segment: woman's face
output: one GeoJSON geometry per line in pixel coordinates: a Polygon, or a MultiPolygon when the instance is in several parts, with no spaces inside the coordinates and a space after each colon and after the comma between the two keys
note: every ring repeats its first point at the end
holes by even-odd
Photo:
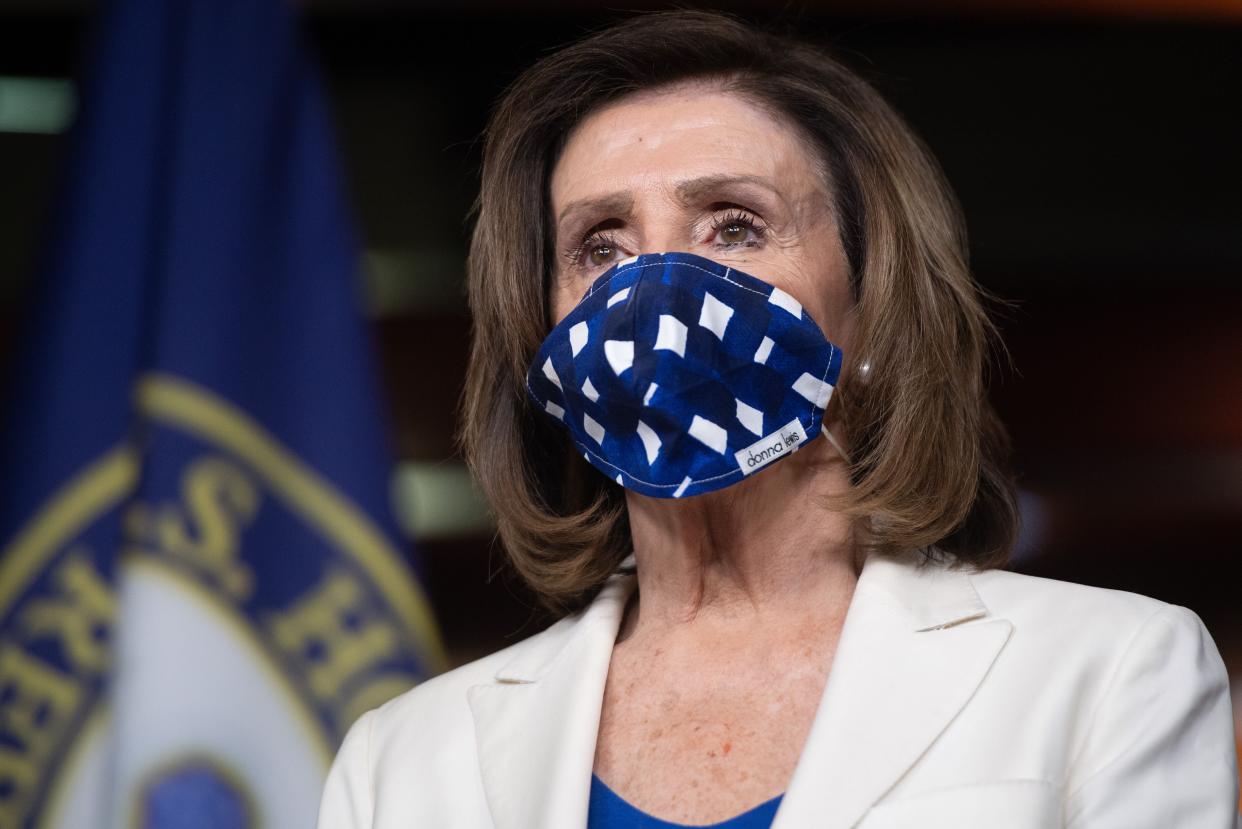
{"type": "Polygon", "coordinates": [[[553,171],[550,185],[557,257],[551,302],[557,323],[569,313],[597,277],[616,262],[641,253],[681,251],[694,253],[730,265],[783,289],[799,300],[826,334],[849,355],[851,297],[847,263],[832,212],[830,195],[815,156],[795,129],[739,95],[702,81],[627,96],[590,115],[574,129],[553,171]]]}

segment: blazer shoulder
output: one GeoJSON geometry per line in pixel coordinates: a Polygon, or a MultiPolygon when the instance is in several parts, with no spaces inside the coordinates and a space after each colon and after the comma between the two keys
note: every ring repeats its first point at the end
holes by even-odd
{"type": "Polygon", "coordinates": [[[971,580],[990,615],[1005,618],[1014,626],[1006,660],[1046,679],[1060,677],[1081,703],[1104,704],[1104,697],[1137,680],[1127,675],[1146,660],[1156,657],[1166,663],[1185,662],[1183,672],[1156,677],[1156,672],[1147,672],[1147,682],[1216,688],[1227,678],[1212,635],[1192,609],[1132,592],[1098,587],[998,570],[972,572],[971,580]]]}
{"type": "Polygon", "coordinates": [[[471,686],[494,684],[506,665],[521,659],[538,658],[541,654],[554,652],[558,645],[572,631],[578,616],[564,617],[545,629],[511,645],[427,679],[373,711],[372,740],[380,747],[393,740],[402,742],[404,733],[415,731],[419,734],[418,745],[434,744],[437,739],[451,739],[456,735],[472,733],[471,716],[466,693],[471,686]]]}
{"type": "Polygon", "coordinates": [[[1094,631],[1109,639],[1134,631],[1155,616],[1189,611],[1161,600],[1133,592],[1085,585],[1072,582],[993,569],[971,572],[971,581],[990,614],[1007,617],[1019,628],[1038,628],[1057,635],[1071,628],[1078,637],[1094,631]]]}
{"type": "Polygon", "coordinates": [[[446,825],[446,808],[461,818],[464,810],[485,808],[475,743],[475,729],[468,696],[470,687],[500,682],[506,667],[520,661],[531,663],[555,656],[567,633],[573,630],[577,617],[566,617],[546,629],[514,644],[426,680],[380,706],[364,713],[350,728],[330,770],[321,801],[319,827],[370,826],[380,811],[406,825],[446,825]],[[454,792],[462,801],[448,804],[441,796],[411,797],[411,781],[418,781],[418,792],[454,792]]]}
{"type": "Polygon", "coordinates": [[[982,719],[961,718],[988,731],[968,731],[966,757],[990,740],[977,737],[1003,723],[1006,751],[1021,752],[1020,746],[1035,747],[1036,771],[1029,776],[1055,780],[1062,790],[1062,819],[1068,828],[1107,826],[1232,826],[1236,815],[1238,782],[1228,675],[1212,638],[1198,615],[1185,607],[1135,593],[998,570],[968,571],[970,580],[990,617],[1009,621],[1011,634],[971,704],[982,719]]]}
{"type": "MultiPolygon", "coordinates": [[[[1214,640],[1198,615],[1191,609],[1137,593],[997,570],[971,572],[971,580],[989,615],[1008,619],[1014,627],[1009,657],[1044,670],[1077,675],[1079,679],[1091,680],[1078,689],[1087,698],[1102,692],[1110,676],[1116,676],[1124,659],[1157,649],[1172,648],[1184,654],[1207,653],[1215,657],[1204,660],[1199,668],[1209,674],[1220,673],[1214,640]]],[[[1201,677],[1215,684],[1218,676],[1201,677]]]]}
{"type": "Polygon", "coordinates": [[[1229,678],[1211,635],[1194,610],[1138,594],[1001,571],[983,571],[970,576],[988,611],[1013,622],[1008,690],[1030,712],[1052,696],[1066,703],[1058,709],[1066,729],[1063,778],[1066,824],[1071,828],[1101,826],[1233,826],[1236,818],[1238,783],[1229,678]],[[1161,797],[1135,797],[1134,792],[1161,792],[1161,797]],[[1023,687],[1032,687],[1039,698],[1024,696],[1023,687]]]}

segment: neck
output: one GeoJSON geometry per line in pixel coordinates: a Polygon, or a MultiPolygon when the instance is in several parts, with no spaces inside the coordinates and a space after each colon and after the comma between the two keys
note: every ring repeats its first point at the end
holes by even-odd
{"type": "Polygon", "coordinates": [[[793,616],[802,619],[841,619],[848,606],[858,574],[857,550],[850,519],[821,505],[824,497],[843,492],[849,485],[847,468],[828,440],[817,440],[796,454],[731,487],[687,499],[656,499],[628,492],[627,503],[637,569],[638,604],[627,616],[619,638],[655,631],[668,632],[693,626],[784,624],[793,616]]]}

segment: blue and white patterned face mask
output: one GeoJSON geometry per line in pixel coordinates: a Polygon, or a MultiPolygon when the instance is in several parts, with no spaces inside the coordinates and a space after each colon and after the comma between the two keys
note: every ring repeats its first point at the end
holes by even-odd
{"type": "Polygon", "coordinates": [[[708,259],[687,253],[645,254],[619,263],[600,276],[577,306],[548,334],[527,374],[527,390],[539,408],[565,425],[588,462],[619,484],[648,496],[675,498],[706,493],[731,485],[791,454],[821,433],[823,415],[841,371],[842,355],[793,297],[771,284],[708,259]]]}

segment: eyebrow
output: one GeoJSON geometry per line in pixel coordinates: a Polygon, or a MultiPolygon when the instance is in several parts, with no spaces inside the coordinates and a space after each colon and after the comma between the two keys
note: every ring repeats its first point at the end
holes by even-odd
{"type": "Polygon", "coordinates": [[[776,190],[768,179],[754,175],[720,174],[700,177],[679,183],[676,188],[679,199],[684,202],[696,201],[716,191],[724,190],[734,186],[755,186],[775,194],[776,190]]]}
{"type": "Polygon", "coordinates": [[[558,230],[564,228],[569,220],[580,214],[591,213],[595,214],[628,215],[632,209],[633,203],[633,197],[629,194],[621,191],[601,196],[582,199],[572,202],[562,210],[557,223],[558,230]]]}
{"type": "MultiPolygon", "coordinates": [[[[752,175],[718,174],[699,177],[678,183],[674,188],[680,202],[687,203],[697,201],[711,193],[736,186],[758,187],[775,195],[777,191],[765,177],[752,175]]],[[[612,193],[573,201],[562,210],[557,223],[558,228],[564,228],[568,220],[582,213],[608,214],[622,216],[629,213],[633,206],[633,197],[624,190],[612,193]]]]}

